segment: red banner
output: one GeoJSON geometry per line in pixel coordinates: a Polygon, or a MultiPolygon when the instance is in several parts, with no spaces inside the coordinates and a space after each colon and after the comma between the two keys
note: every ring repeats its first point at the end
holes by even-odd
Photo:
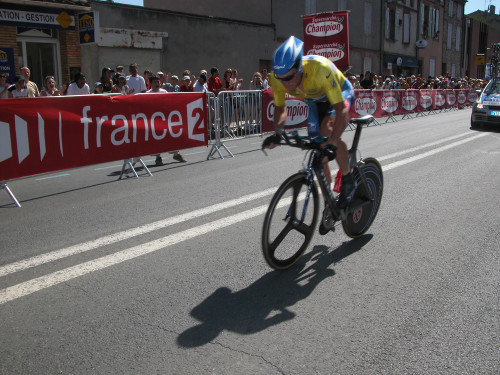
{"type": "Polygon", "coordinates": [[[337,12],[331,12],[312,15],[307,15],[303,16],[304,37],[304,55],[321,55],[331,60],[335,65],[341,69],[346,69],[350,66],[349,53],[349,34],[348,11],[341,11],[337,12]]]}
{"type": "Polygon", "coordinates": [[[184,93],[182,94],[150,94],[103,96],[99,95],[12,99],[1,99],[0,104],[0,181],[31,175],[175,150],[207,145],[206,95],[201,93],[184,93]]]}
{"type": "Polygon", "coordinates": [[[438,110],[446,108],[456,107],[470,104],[477,100],[477,95],[476,91],[472,89],[448,90],[413,90],[355,90],[355,102],[350,111],[350,118],[356,118],[369,114],[378,117],[434,110],[438,110]]]}
{"type": "MultiPolygon", "coordinates": [[[[303,99],[293,97],[293,96],[286,94],[286,101],[287,119],[285,123],[285,128],[288,129],[303,127],[307,126],[308,110],[308,106],[303,99]]],[[[272,89],[267,89],[262,92],[262,127],[264,133],[274,131],[274,98],[272,89]]]]}
{"type": "MultiPolygon", "coordinates": [[[[368,114],[378,117],[442,109],[470,104],[477,100],[477,95],[476,91],[472,89],[454,90],[413,90],[355,90],[355,101],[349,112],[351,118],[357,118],[368,114]]],[[[287,117],[286,128],[307,127],[308,107],[302,99],[295,98],[287,95],[286,100],[287,117]]],[[[268,89],[263,92],[262,99],[262,116],[263,132],[269,132],[274,131],[273,121],[274,113],[274,102],[272,89],[268,89]]]]}

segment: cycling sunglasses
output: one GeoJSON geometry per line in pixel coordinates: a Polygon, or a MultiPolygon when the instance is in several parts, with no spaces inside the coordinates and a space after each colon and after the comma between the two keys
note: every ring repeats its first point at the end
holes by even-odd
{"type": "Polygon", "coordinates": [[[283,82],[285,82],[289,81],[295,77],[296,73],[296,72],[292,74],[284,77],[278,77],[275,73],[275,78],[283,82]]]}

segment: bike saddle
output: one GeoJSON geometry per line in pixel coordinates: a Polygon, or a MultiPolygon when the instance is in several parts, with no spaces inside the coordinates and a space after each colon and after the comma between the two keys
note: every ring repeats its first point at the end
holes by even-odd
{"type": "Polygon", "coordinates": [[[369,124],[375,120],[375,118],[371,115],[366,115],[359,118],[354,118],[350,120],[351,123],[358,124],[369,124]]]}

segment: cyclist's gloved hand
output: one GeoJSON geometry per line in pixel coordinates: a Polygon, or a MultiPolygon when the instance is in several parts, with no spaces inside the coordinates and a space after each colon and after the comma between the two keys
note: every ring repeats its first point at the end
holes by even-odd
{"type": "Polygon", "coordinates": [[[336,156],[336,152],[337,148],[332,144],[327,144],[324,149],[325,153],[325,156],[327,156],[329,161],[330,161],[334,160],[336,156]]]}
{"type": "Polygon", "coordinates": [[[275,145],[279,145],[281,142],[282,136],[277,133],[276,133],[272,135],[264,139],[264,140],[262,144],[262,149],[269,148],[274,148],[275,145]]]}

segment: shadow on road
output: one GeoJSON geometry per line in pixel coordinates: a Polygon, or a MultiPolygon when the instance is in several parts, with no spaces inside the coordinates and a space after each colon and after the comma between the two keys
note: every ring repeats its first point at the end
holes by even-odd
{"type": "Polygon", "coordinates": [[[307,298],[321,281],[335,274],[334,270],[329,267],[364,247],[371,239],[373,235],[365,235],[359,238],[344,243],[332,252],[328,246],[316,246],[302,257],[296,265],[287,271],[271,271],[244,289],[234,292],[226,287],[219,288],[191,311],[190,315],[202,323],[190,328],[179,335],[177,341],[180,346],[188,348],[201,346],[212,341],[222,332],[226,330],[245,335],[255,333],[294,318],[295,314],[287,308],[302,300],[307,298]]]}

